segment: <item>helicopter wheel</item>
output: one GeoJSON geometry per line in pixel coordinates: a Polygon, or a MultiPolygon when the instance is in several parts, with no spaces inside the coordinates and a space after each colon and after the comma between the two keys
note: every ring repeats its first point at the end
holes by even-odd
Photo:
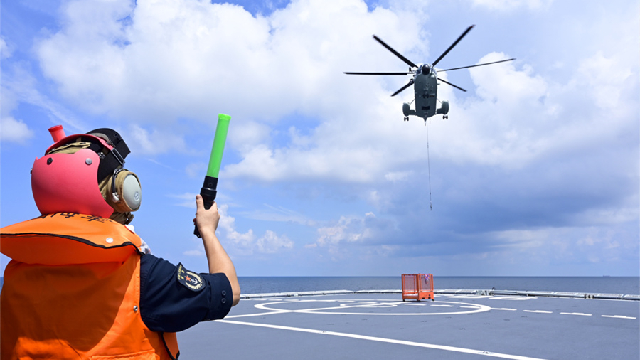
{"type": "Polygon", "coordinates": [[[447,115],[443,115],[443,119],[448,119],[448,116],[447,115]]]}
{"type": "Polygon", "coordinates": [[[407,121],[408,123],[409,119],[408,117],[404,117],[404,121],[407,121]]]}

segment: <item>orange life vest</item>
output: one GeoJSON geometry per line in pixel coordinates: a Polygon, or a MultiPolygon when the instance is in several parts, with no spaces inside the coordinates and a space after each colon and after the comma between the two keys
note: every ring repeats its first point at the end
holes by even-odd
{"type": "Polygon", "coordinates": [[[1,359],[32,359],[39,358],[74,359],[170,359],[178,356],[176,333],[160,333],[149,330],[142,320],[139,307],[140,293],[140,238],[124,226],[109,219],[87,215],[58,213],[0,228],[0,251],[12,259],[6,267],[1,297],[1,359]]]}

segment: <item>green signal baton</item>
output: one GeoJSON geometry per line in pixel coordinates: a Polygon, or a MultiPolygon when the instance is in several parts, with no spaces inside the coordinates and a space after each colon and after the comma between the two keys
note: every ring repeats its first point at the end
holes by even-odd
{"type": "MultiPolygon", "coordinates": [[[[214,203],[217,192],[218,177],[230,121],[231,117],[225,114],[218,114],[218,123],[217,125],[206,176],[200,193],[203,199],[203,204],[205,209],[209,209],[214,203]]],[[[193,234],[200,238],[201,236],[196,224],[193,234]]]]}

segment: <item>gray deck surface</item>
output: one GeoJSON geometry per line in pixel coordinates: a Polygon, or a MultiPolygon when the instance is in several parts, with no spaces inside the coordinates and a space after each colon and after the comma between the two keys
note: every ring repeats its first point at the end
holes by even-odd
{"type": "Polygon", "coordinates": [[[401,301],[401,294],[342,294],[337,295],[289,297],[272,297],[243,299],[224,320],[204,322],[178,334],[181,353],[180,359],[359,359],[474,359],[495,358],[518,359],[640,359],[640,301],[513,296],[484,296],[465,294],[436,294],[435,301],[401,301]]]}

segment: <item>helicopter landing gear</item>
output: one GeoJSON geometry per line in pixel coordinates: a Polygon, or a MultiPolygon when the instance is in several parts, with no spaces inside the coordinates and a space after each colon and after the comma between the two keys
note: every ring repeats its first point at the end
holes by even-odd
{"type": "Polygon", "coordinates": [[[448,119],[448,115],[443,115],[443,119],[448,119]]]}
{"type": "Polygon", "coordinates": [[[408,116],[406,116],[403,118],[405,119],[403,120],[408,122],[409,120],[408,116]]]}

